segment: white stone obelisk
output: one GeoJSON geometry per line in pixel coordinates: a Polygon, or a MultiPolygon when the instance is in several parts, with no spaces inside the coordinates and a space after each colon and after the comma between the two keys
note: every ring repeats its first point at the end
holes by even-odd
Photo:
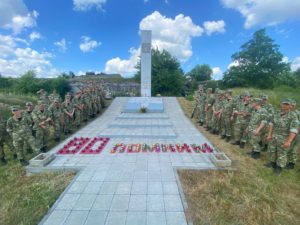
{"type": "Polygon", "coordinates": [[[151,35],[151,30],[142,30],[141,33],[141,43],[142,41],[141,48],[141,96],[144,97],[151,97],[151,39],[152,33],[151,35]]]}

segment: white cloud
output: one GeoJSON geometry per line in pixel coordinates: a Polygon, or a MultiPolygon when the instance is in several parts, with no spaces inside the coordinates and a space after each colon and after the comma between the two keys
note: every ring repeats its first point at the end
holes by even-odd
{"type": "Polygon", "coordinates": [[[267,25],[269,26],[278,24],[289,20],[300,19],[300,13],[299,15],[300,7],[300,0],[263,0],[265,1],[259,0],[221,0],[225,7],[231,8],[236,10],[240,12],[245,19],[246,19],[244,25],[247,29],[252,27],[256,25],[267,25]]]}
{"type": "Polygon", "coordinates": [[[224,33],[225,31],[225,25],[226,25],[224,21],[222,20],[218,20],[220,21],[205,21],[203,24],[203,26],[207,35],[210,35],[214,33],[224,33]]]}
{"type": "MultiPolygon", "coordinates": [[[[207,21],[207,29],[205,30],[200,26],[193,23],[191,18],[182,14],[177,15],[174,19],[162,15],[157,11],[156,11],[142,19],[139,25],[139,30],[152,30],[152,46],[160,50],[167,50],[171,54],[182,62],[186,62],[193,54],[191,42],[193,38],[201,36],[205,31],[210,34],[217,32],[225,32],[225,21],[207,21]]],[[[132,48],[130,50],[130,55],[129,59],[121,59],[120,57],[116,57],[106,62],[105,68],[105,72],[110,73],[119,73],[125,76],[133,75],[136,69],[134,68],[139,60],[139,56],[140,46],[138,49],[132,48]]]]}
{"type": "Polygon", "coordinates": [[[59,71],[54,68],[49,60],[54,56],[48,52],[39,52],[35,50],[28,47],[23,48],[19,46],[25,41],[8,35],[4,36],[5,35],[0,35],[0,73],[5,76],[17,77],[25,73],[29,70],[34,70],[39,77],[51,77],[59,75],[59,71]]]}
{"type": "Polygon", "coordinates": [[[139,26],[140,30],[152,30],[152,45],[160,50],[164,49],[170,52],[173,56],[177,57],[180,61],[185,61],[192,56],[192,52],[191,39],[202,35],[203,29],[199,26],[193,23],[192,19],[189,17],[181,14],[177,15],[174,19],[163,16],[158,12],[156,11],[142,19],[139,26]]]}
{"type": "Polygon", "coordinates": [[[67,48],[67,44],[65,38],[62,38],[61,41],[54,42],[54,45],[58,47],[61,52],[66,52],[67,48]]]}
{"type": "Polygon", "coordinates": [[[232,67],[238,67],[239,66],[239,62],[238,61],[234,61],[232,62],[228,65],[227,69],[230,69],[232,67]]]}
{"type": "Polygon", "coordinates": [[[81,42],[79,46],[79,47],[81,51],[87,53],[85,52],[89,52],[93,51],[93,50],[101,45],[101,42],[96,42],[98,41],[92,40],[90,37],[84,36],[81,37],[81,42]]]}
{"type": "Polygon", "coordinates": [[[291,70],[294,71],[295,71],[300,68],[300,57],[296,57],[291,63],[291,70]]]}
{"type": "Polygon", "coordinates": [[[38,39],[41,39],[41,34],[38,32],[35,31],[33,32],[29,35],[29,37],[32,42],[38,39]]]}
{"type": "Polygon", "coordinates": [[[0,7],[0,27],[2,27],[6,26],[12,22],[12,18],[17,15],[26,15],[28,12],[27,8],[23,1],[24,0],[1,0],[0,7]]]}
{"type": "Polygon", "coordinates": [[[32,13],[26,13],[28,14],[24,16],[20,15],[16,15],[12,17],[11,23],[5,25],[5,26],[3,27],[12,29],[15,34],[17,34],[21,33],[24,29],[37,26],[36,25],[36,20],[38,16],[39,15],[37,11],[33,11],[32,13]]]}
{"type": "Polygon", "coordinates": [[[223,79],[223,73],[220,67],[213,67],[212,70],[213,70],[212,79],[215,80],[219,80],[223,79]]]}
{"type": "Polygon", "coordinates": [[[136,71],[135,67],[139,61],[140,49],[130,48],[129,53],[130,53],[130,57],[128,60],[122,59],[121,59],[118,57],[113,58],[106,62],[105,69],[105,73],[116,73],[120,74],[125,77],[128,77],[133,75],[136,71]]]}
{"type": "Polygon", "coordinates": [[[94,6],[97,9],[102,10],[102,6],[106,3],[106,0],[73,0],[73,4],[74,10],[79,11],[87,11],[93,8],[94,6]]]}

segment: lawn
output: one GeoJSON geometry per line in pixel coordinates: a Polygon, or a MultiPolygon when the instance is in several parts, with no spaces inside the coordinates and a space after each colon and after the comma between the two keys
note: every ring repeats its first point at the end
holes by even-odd
{"type": "MultiPolygon", "coordinates": [[[[40,221],[74,177],[76,173],[64,172],[46,173],[36,174],[28,176],[24,168],[20,165],[18,161],[13,160],[11,152],[5,147],[5,151],[9,162],[8,166],[0,166],[0,225],[36,225],[40,221]]],[[[0,110],[6,119],[10,114],[9,105],[19,105],[24,108],[26,101],[36,102],[36,97],[26,95],[21,96],[12,94],[6,94],[0,93],[0,110]]],[[[53,138],[50,138],[49,148],[50,148],[57,144],[54,142],[53,138]]],[[[26,159],[30,159],[34,157],[34,154],[26,154],[26,159]]],[[[53,137],[53,129],[51,129],[51,135],[49,136],[53,137]]],[[[111,101],[107,101],[106,104],[108,107],[111,101]]],[[[63,139],[68,137],[63,135],[63,139]]]]}
{"type": "MultiPolygon", "coordinates": [[[[192,119],[195,125],[212,143],[216,147],[220,149],[228,155],[233,162],[233,170],[211,171],[179,170],[179,175],[188,204],[188,210],[187,214],[192,220],[195,225],[202,225],[206,224],[213,225],[241,224],[246,225],[295,225],[300,224],[300,203],[299,199],[300,195],[300,161],[294,170],[285,171],[279,176],[274,175],[271,169],[264,167],[267,162],[266,154],[259,160],[254,160],[246,153],[251,150],[249,145],[243,150],[224,141],[218,137],[209,133],[203,128],[196,124],[196,120],[192,119]]],[[[189,118],[192,111],[192,102],[182,98],[178,98],[182,108],[189,118]]],[[[282,97],[274,94],[274,99],[278,99],[282,97]]],[[[241,90],[234,90],[235,93],[241,90]]]]}

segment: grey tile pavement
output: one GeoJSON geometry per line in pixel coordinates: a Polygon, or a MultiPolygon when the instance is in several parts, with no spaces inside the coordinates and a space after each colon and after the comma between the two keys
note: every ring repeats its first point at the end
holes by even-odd
{"type": "Polygon", "coordinates": [[[164,98],[165,112],[144,114],[130,113],[121,113],[129,98],[116,98],[104,114],[80,130],[70,138],[53,149],[53,153],[59,150],[62,146],[75,137],[96,137],[102,134],[110,135],[111,139],[101,154],[91,155],[78,154],[72,155],[58,155],[52,163],[48,165],[49,169],[56,167],[67,168],[81,167],[79,174],[57,201],[39,225],[111,225],[115,224],[140,225],[183,225],[187,224],[174,170],[174,167],[210,168],[214,168],[208,154],[190,153],[153,152],[141,153],[109,153],[113,146],[117,143],[133,144],[138,143],[146,143],[150,145],[157,143],[175,145],[176,143],[201,144],[208,141],[194,126],[184,114],[175,98],[164,98]]]}

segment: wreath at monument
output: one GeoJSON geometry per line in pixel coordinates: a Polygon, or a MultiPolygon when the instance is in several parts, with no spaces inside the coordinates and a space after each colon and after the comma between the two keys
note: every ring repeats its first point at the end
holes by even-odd
{"type": "Polygon", "coordinates": [[[147,111],[147,107],[146,106],[142,106],[140,109],[141,114],[142,113],[146,113],[147,111]]]}

